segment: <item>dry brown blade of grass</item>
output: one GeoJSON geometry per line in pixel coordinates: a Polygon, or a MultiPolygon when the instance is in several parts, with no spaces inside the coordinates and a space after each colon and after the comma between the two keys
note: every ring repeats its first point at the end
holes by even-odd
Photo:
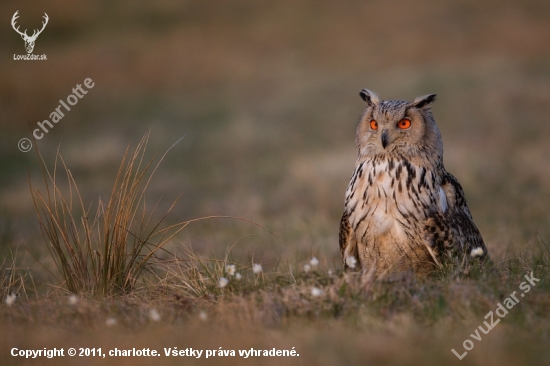
{"type": "Polygon", "coordinates": [[[165,274],[162,277],[158,276],[157,281],[158,285],[174,293],[182,295],[186,297],[197,298],[203,296],[209,292],[209,278],[205,276],[196,266],[192,259],[188,260],[182,260],[178,258],[175,258],[170,265],[161,267],[165,274]]]}
{"type": "Polygon", "coordinates": [[[154,159],[143,167],[143,160],[149,134],[145,134],[129,157],[129,147],[124,154],[107,207],[100,201],[95,215],[91,223],[89,219],[90,208],[86,209],[74,178],[58,150],[53,172],[49,171],[39,151],[37,151],[45,184],[45,196],[38,190],[34,190],[29,179],[31,191],[41,230],[56,266],[68,290],[75,293],[87,292],[106,295],[131,290],[140,275],[155,252],[186,226],[188,222],[177,224],[161,230],[158,229],[168,213],[148,232],[148,226],[151,216],[145,221],[146,206],[144,202],[145,193],[153,175],[167,153],[175,144],[165,153],[149,176],[145,184],[142,183],[154,159]],[[65,196],[56,178],[58,159],[62,162],[67,178],[69,194],[65,196]],[[150,249],[148,240],[159,233],[163,235],[150,249]],[[78,209],[73,208],[73,191],[79,203],[78,209]],[[137,214],[143,206],[142,216],[137,214]],[[75,218],[80,214],[82,215],[80,221],[75,218]],[[143,255],[143,250],[149,251],[143,255]]]}
{"type": "Polygon", "coordinates": [[[212,293],[216,283],[224,274],[224,265],[226,261],[217,259],[205,259],[198,255],[190,248],[184,248],[185,259],[176,256],[170,261],[169,265],[162,265],[162,277],[157,275],[158,283],[172,292],[188,297],[198,298],[205,295],[212,293]]]}
{"type": "Polygon", "coordinates": [[[21,293],[27,298],[29,298],[29,291],[26,286],[28,284],[32,285],[31,292],[32,290],[37,297],[38,293],[31,274],[28,269],[18,268],[16,263],[17,253],[17,249],[15,253],[11,252],[11,261],[7,263],[8,258],[5,258],[0,264],[0,296],[2,296],[1,301],[4,301],[5,296],[16,294],[18,297],[21,293]]]}
{"type": "Polygon", "coordinates": [[[12,266],[6,267],[6,258],[0,265],[1,274],[0,281],[0,289],[2,294],[7,295],[12,293],[16,280],[15,270],[15,266],[12,262],[12,266]]]}
{"type": "MultiPolygon", "coordinates": [[[[86,258],[90,258],[90,246],[80,246],[80,235],[78,226],[74,219],[72,204],[72,186],[76,184],[72,175],[63,162],[69,185],[69,204],[63,195],[56,182],[56,169],[51,175],[42,160],[44,167],[43,172],[47,172],[49,178],[53,185],[53,199],[46,179],[46,187],[48,194],[48,202],[38,190],[35,197],[31,185],[31,190],[39,218],[40,225],[43,233],[49,240],[50,245],[48,248],[69,289],[74,292],[77,288],[86,286],[86,282],[89,282],[88,264],[86,258]],[[89,248],[86,257],[83,250],[89,248]],[[78,284],[78,280],[85,283],[78,284]],[[60,243],[60,237],[63,244],[60,243]]],[[[76,189],[84,216],[82,222],[85,232],[89,235],[90,230],[85,219],[87,215],[80,197],[80,193],[76,189]]],[[[85,241],[89,243],[90,237],[85,234],[85,241]]],[[[56,167],[58,158],[62,159],[59,153],[56,157],[56,167]]]]}
{"type": "Polygon", "coordinates": [[[228,248],[226,254],[223,259],[213,258],[204,258],[200,255],[194,252],[191,247],[183,246],[183,255],[179,256],[173,255],[172,259],[164,260],[160,260],[159,267],[160,271],[154,273],[158,285],[169,293],[184,297],[197,299],[214,295],[220,295],[230,293],[235,289],[242,290],[259,290],[258,281],[265,284],[264,277],[264,273],[254,275],[252,280],[246,275],[252,272],[252,267],[237,262],[230,259],[231,251],[238,241],[238,240],[228,248]],[[219,282],[221,277],[227,278],[229,282],[227,289],[220,287],[219,282]],[[227,272],[227,265],[235,265],[235,274],[231,275],[227,272]],[[242,276],[238,281],[234,275],[238,273],[242,276]]]}
{"type": "MultiPolygon", "coordinates": [[[[120,284],[122,283],[122,288],[127,288],[128,284],[127,280],[124,278],[125,274],[124,268],[126,263],[126,253],[128,233],[131,228],[138,206],[135,202],[137,191],[142,178],[150,164],[139,174],[140,169],[143,157],[143,152],[142,148],[146,142],[142,139],[136,148],[132,157],[125,166],[128,150],[125,154],[117,175],[111,196],[106,209],[103,213],[104,222],[103,245],[104,249],[100,260],[104,262],[102,263],[103,281],[102,286],[105,290],[113,285],[110,281],[120,284]],[[139,163],[134,173],[134,163],[139,157],[139,163]]],[[[133,249],[136,249],[136,243],[134,238],[133,249]]]]}

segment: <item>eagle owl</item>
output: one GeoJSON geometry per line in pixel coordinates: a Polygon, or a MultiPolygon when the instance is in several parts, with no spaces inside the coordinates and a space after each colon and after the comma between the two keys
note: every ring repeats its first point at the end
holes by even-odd
{"type": "Polygon", "coordinates": [[[448,257],[463,258],[468,256],[486,258],[487,250],[469,211],[461,186],[456,178],[445,170],[443,163],[443,148],[441,136],[429,107],[435,99],[435,94],[418,97],[413,103],[399,100],[381,101],[375,93],[363,88],[360,95],[367,105],[357,125],[356,141],[358,156],[353,174],[345,195],[345,208],[340,224],[339,241],[345,267],[354,267],[357,260],[363,269],[372,270],[378,276],[391,273],[411,271],[417,274],[426,274],[441,266],[444,259],[448,257]]]}

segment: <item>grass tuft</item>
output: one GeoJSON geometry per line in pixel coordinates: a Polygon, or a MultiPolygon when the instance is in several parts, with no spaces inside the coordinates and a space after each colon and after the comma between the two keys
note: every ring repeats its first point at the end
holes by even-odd
{"type": "Polygon", "coordinates": [[[175,202],[164,216],[157,222],[152,223],[151,219],[154,209],[148,214],[145,202],[145,194],[153,175],[166,154],[164,154],[155,167],[151,170],[154,159],[144,163],[144,156],[149,134],[147,133],[132,151],[127,148],[117,173],[110,198],[106,204],[100,198],[95,213],[91,214],[91,204],[86,207],[73,176],[58,150],[52,173],[48,168],[39,152],[38,155],[45,184],[44,192],[36,189],[30,184],[32,196],[42,233],[60,276],[60,281],[67,290],[76,294],[101,295],[111,295],[130,292],[144,271],[150,270],[150,261],[156,257],[156,253],[176,234],[190,222],[185,222],[160,228],[175,202]],[[56,174],[59,161],[67,177],[67,187],[63,190],[56,174]]]}

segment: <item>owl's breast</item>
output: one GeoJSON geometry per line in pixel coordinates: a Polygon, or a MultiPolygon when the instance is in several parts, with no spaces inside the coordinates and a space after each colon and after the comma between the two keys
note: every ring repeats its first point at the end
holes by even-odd
{"type": "Polygon", "coordinates": [[[407,240],[426,219],[433,212],[439,210],[444,206],[439,193],[440,187],[438,178],[433,170],[415,165],[406,160],[384,159],[376,158],[360,162],[356,167],[346,193],[346,208],[350,214],[350,223],[358,238],[362,241],[371,237],[391,236],[395,240],[407,240]]]}

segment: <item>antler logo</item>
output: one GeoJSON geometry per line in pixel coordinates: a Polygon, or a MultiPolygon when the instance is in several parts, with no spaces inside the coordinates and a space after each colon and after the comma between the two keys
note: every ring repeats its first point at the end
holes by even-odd
{"type": "Polygon", "coordinates": [[[14,30],[19,34],[20,34],[25,43],[25,47],[28,54],[32,53],[35,45],[35,42],[37,38],[47,25],[49,19],[47,14],[45,13],[44,17],[45,21],[42,24],[42,29],[38,30],[35,29],[31,37],[27,35],[27,29],[23,32],[19,31],[19,26],[16,27],[16,20],[19,16],[17,10],[12,18],[11,24],[14,30]]]}

